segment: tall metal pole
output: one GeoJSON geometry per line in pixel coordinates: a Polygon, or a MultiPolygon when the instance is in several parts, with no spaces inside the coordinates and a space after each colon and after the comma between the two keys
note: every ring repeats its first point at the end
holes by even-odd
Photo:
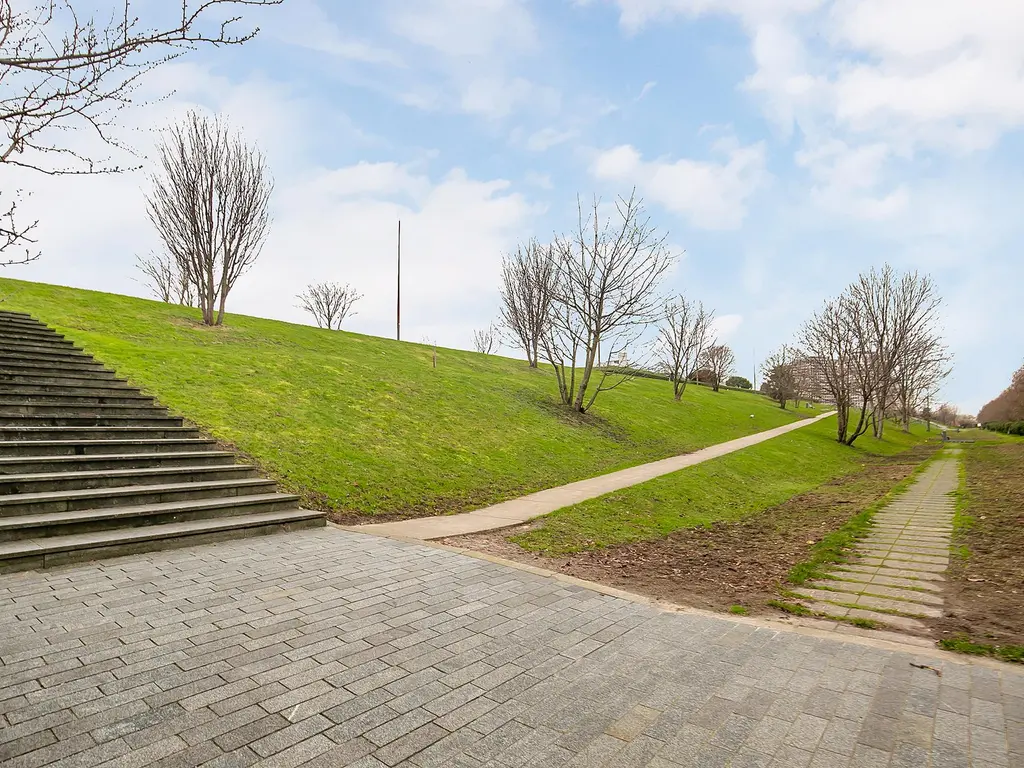
{"type": "Polygon", "coordinates": [[[400,341],[400,315],[401,293],[401,223],[399,219],[398,224],[397,268],[396,303],[396,339],[400,341]]]}

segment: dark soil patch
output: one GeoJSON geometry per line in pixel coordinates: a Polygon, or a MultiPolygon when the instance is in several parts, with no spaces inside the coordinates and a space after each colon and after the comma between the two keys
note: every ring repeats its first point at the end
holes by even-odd
{"type": "Polygon", "coordinates": [[[862,471],[835,480],[741,521],[677,531],[664,538],[560,557],[547,557],[526,551],[507,539],[530,526],[445,539],[445,544],[489,553],[678,604],[725,611],[735,605],[744,606],[750,614],[779,613],[766,604],[778,596],[779,586],[793,567],[807,559],[811,546],[883,497],[889,490],[910,475],[935,448],[922,446],[907,453],[871,460],[862,471]]]}
{"type": "Polygon", "coordinates": [[[965,636],[979,644],[1024,646],[1024,443],[989,444],[979,443],[964,450],[967,489],[966,504],[966,525],[959,528],[954,537],[955,553],[963,546],[963,554],[954,556],[947,574],[946,616],[934,623],[941,637],[965,636]]]}

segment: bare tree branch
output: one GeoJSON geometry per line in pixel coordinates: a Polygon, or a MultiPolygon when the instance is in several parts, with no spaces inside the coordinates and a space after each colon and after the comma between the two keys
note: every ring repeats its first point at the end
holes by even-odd
{"type": "Polygon", "coordinates": [[[237,280],[259,256],[270,227],[269,201],[273,188],[264,156],[257,150],[246,145],[239,134],[231,132],[221,120],[190,112],[182,122],[167,130],[158,147],[162,172],[153,178],[153,190],[147,197],[147,212],[167,250],[190,280],[206,325],[222,325],[227,297],[237,280]]]}
{"type": "Polygon", "coordinates": [[[193,306],[195,302],[192,282],[174,258],[166,252],[151,253],[146,257],[136,256],[136,267],[144,276],[144,282],[156,298],[167,303],[176,303],[183,306],[193,306]]]}
{"type": "Polygon", "coordinates": [[[347,317],[354,315],[353,306],[363,296],[348,284],[342,285],[335,283],[324,282],[308,285],[304,291],[297,296],[303,309],[312,315],[319,328],[340,330],[342,324],[347,317]]]}
{"type": "MultiPolygon", "coordinates": [[[[58,132],[84,129],[112,148],[131,151],[110,133],[120,111],[133,104],[133,95],[144,74],[202,44],[237,45],[254,38],[257,28],[235,30],[242,17],[221,13],[248,6],[279,5],[283,0],[180,0],[176,20],[164,28],[148,26],[135,14],[133,0],[118,0],[108,20],[100,20],[81,11],[82,0],[38,0],[33,4],[0,0],[0,136],[0,164],[32,169],[49,175],[115,173],[125,169],[108,159],[91,157],[58,141],[58,132]]],[[[35,225],[14,225],[12,207],[0,236],[0,250],[32,243],[26,235],[35,225]]]]}
{"type": "Polygon", "coordinates": [[[586,412],[594,403],[599,393],[608,389],[609,369],[601,370],[595,387],[592,379],[602,342],[611,357],[613,352],[627,349],[637,341],[645,328],[658,319],[660,302],[657,293],[659,282],[676,257],[665,245],[665,237],[658,235],[635,192],[628,198],[619,198],[616,203],[616,215],[604,221],[598,199],[588,212],[579,200],[577,226],[569,236],[556,237],[553,249],[555,265],[555,286],[547,332],[542,341],[545,357],[554,369],[562,402],[580,412],[586,412]]]}
{"type": "Polygon", "coordinates": [[[500,340],[498,330],[492,322],[486,329],[477,329],[473,331],[473,343],[475,351],[482,354],[491,354],[497,350],[500,340]]]}
{"type": "Polygon", "coordinates": [[[675,299],[666,303],[659,331],[659,343],[661,358],[661,367],[668,375],[673,384],[674,399],[680,401],[687,385],[687,377],[710,343],[714,343],[710,337],[714,311],[705,309],[703,303],[696,303],[680,295],[675,299]]]}
{"type": "Polygon", "coordinates": [[[713,391],[718,392],[721,385],[733,370],[735,365],[735,355],[727,345],[715,344],[706,349],[701,359],[700,365],[710,370],[712,374],[712,385],[713,391]]]}
{"type": "Polygon", "coordinates": [[[550,319],[556,273],[556,266],[551,247],[543,247],[534,239],[528,243],[520,246],[515,253],[503,258],[501,296],[501,322],[510,333],[511,338],[526,354],[530,367],[537,367],[539,349],[550,319]]]}

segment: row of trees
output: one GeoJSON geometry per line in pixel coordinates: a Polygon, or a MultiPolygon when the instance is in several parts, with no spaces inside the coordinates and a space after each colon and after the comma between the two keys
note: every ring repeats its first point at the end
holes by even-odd
{"type": "Polygon", "coordinates": [[[837,441],[850,445],[870,429],[876,438],[882,438],[887,417],[895,418],[907,431],[914,416],[928,409],[942,381],[949,375],[951,358],[938,326],[941,298],[931,277],[915,272],[899,273],[887,264],[880,270],[872,269],[862,274],[837,297],[829,300],[801,327],[798,345],[785,345],[767,358],[763,367],[766,389],[784,408],[787,402],[818,389],[822,398],[834,404],[838,414],[837,441]]]}
{"type": "MultiPolygon", "coordinates": [[[[557,235],[546,245],[532,239],[502,260],[501,325],[513,345],[524,351],[531,368],[545,361],[554,372],[561,401],[580,413],[589,410],[601,392],[613,389],[643,370],[655,368],[672,382],[674,398],[680,399],[688,381],[703,372],[716,392],[732,371],[736,358],[728,347],[717,342],[713,331],[714,311],[682,295],[666,300],[659,291],[662,279],[678,258],[652,223],[636,193],[617,199],[612,212],[595,199],[589,207],[578,201],[578,217],[569,234],[557,235]],[[643,360],[613,365],[641,349],[643,360]],[[657,339],[644,340],[645,331],[657,325],[657,339]]],[[[494,326],[475,333],[477,351],[491,351],[497,332],[494,326]]]]}
{"type": "Polygon", "coordinates": [[[1014,373],[1010,385],[998,396],[984,406],[978,414],[978,421],[985,425],[1002,424],[1013,424],[1024,421],[1024,365],[1014,373]]]}

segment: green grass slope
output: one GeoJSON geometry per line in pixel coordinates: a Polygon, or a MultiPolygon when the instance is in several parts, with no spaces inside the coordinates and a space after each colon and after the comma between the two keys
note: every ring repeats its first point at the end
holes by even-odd
{"type": "Polygon", "coordinates": [[[251,457],[309,504],[343,515],[418,515],[462,510],[720,442],[787,423],[798,417],[759,395],[689,386],[681,403],[674,403],[668,382],[638,379],[603,395],[587,417],[575,417],[557,405],[554,379],[549,370],[531,370],[523,361],[454,350],[439,350],[436,370],[427,346],[231,314],[222,328],[202,327],[197,311],[142,299],[0,278],[1,308],[29,313],[56,328],[175,411],[251,457]]]}
{"type": "Polygon", "coordinates": [[[680,529],[739,519],[774,506],[837,477],[859,471],[869,456],[886,455],[909,449],[925,439],[924,426],[914,425],[909,435],[888,424],[881,441],[865,434],[850,448],[835,441],[836,422],[832,417],[749,448],[557,511],[542,518],[539,527],[511,539],[526,549],[549,555],[559,555],[661,537],[680,529]]]}

